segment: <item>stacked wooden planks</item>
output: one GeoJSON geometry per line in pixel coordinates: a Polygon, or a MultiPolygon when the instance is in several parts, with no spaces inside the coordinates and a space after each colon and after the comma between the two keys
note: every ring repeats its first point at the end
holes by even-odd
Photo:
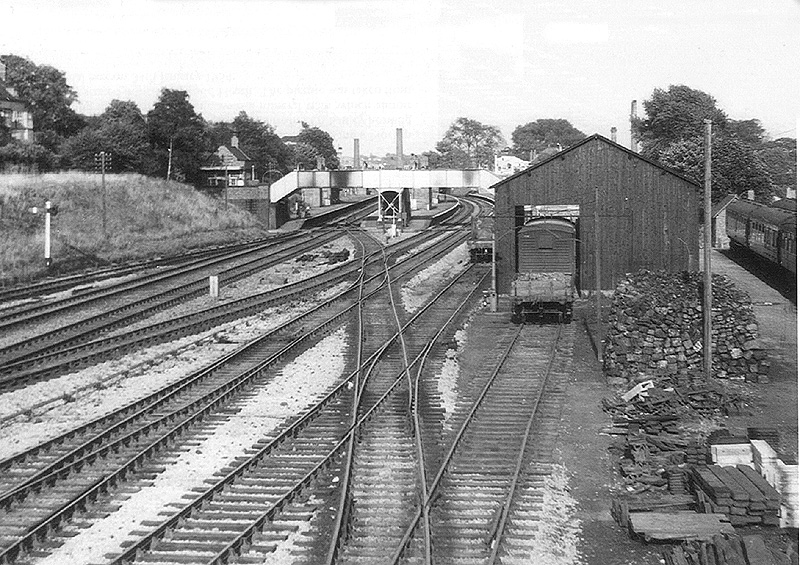
{"type": "Polygon", "coordinates": [[[753,469],[746,465],[728,466],[711,465],[694,467],[691,472],[691,481],[700,502],[708,512],[726,514],[734,526],[761,524],[771,526],[779,526],[780,495],[770,484],[753,469]]]}
{"type": "Polygon", "coordinates": [[[647,542],[661,542],[695,540],[708,541],[721,533],[734,534],[735,530],[724,514],[699,514],[691,511],[668,512],[634,512],[628,514],[629,530],[634,537],[640,538],[647,542]]]}

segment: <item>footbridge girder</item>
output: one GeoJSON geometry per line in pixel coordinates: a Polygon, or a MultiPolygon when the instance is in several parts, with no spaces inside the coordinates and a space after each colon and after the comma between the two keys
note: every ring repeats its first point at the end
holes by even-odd
{"type": "Polygon", "coordinates": [[[393,190],[400,193],[403,189],[458,189],[486,191],[500,179],[489,171],[481,169],[454,170],[396,170],[390,169],[366,170],[318,171],[292,171],[271,185],[269,193],[269,201],[274,203],[301,189],[316,188],[325,191],[348,189],[364,189],[368,192],[372,191],[393,190]]]}

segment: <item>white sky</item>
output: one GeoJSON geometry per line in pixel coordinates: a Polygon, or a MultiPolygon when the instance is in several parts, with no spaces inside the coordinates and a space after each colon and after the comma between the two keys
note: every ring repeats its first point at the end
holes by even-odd
{"type": "Polygon", "coordinates": [[[514,127],[541,118],[565,118],[585,133],[609,135],[611,126],[619,128],[618,141],[628,145],[630,101],[649,99],[654,89],[680,83],[708,92],[733,119],[759,118],[772,137],[796,137],[800,95],[800,3],[796,0],[506,0],[493,2],[461,0],[0,0],[0,52],[17,54],[62,70],[81,100],[74,108],[83,114],[100,114],[112,99],[134,100],[145,114],[156,101],[162,87],[186,90],[196,110],[210,121],[231,120],[241,110],[274,126],[279,135],[296,134],[302,119],[329,132],[345,156],[352,155],[354,138],[360,138],[361,154],[382,154],[395,151],[395,128],[403,127],[405,153],[432,150],[451,122],[462,115],[500,128],[508,143],[514,127]]]}

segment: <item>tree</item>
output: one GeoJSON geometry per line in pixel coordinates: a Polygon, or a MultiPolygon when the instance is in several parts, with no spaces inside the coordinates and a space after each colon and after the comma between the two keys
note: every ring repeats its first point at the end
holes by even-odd
{"type": "Polygon", "coordinates": [[[319,155],[316,149],[307,143],[299,142],[293,148],[294,153],[293,157],[295,165],[304,170],[312,170],[317,168],[317,156],[319,155]]]}
{"type": "Polygon", "coordinates": [[[670,85],[667,91],[656,88],[651,98],[643,103],[647,118],[635,120],[633,126],[641,146],[641,151],[644,156],[657,159],[659,153],[671,145],[682,140],[697,138],[704,136],[704,119],[711,119],[713,129],[724,129],[727,124],[727,115],[716,106],[716,100],[704,92],[690,88],[684,85],[670,85]]]}
{"type": "Polygon", "coordinates": [[[489,168],[493,166],[494,156],[502,145],[503,141],[499,128],[481,123],[472,119],[461,117],[454,121],[446,132],[442,140],[437,143],[436,150],[441,156],[439,167],[456,168],[489,168]]]}
{"type": "Polygon", "coordinates": [[[201,115],[196,113],[186,91],[163,88],[157,102],[147,115],[147,121],[149,137],[155,156],[158,174],[166,175],[169,167],[169,150],[172,146],[172,160],[171,177],[180,179],[185,178],[191,182],[198,180],[200,167],[207,153],[207,138],[206,125],[201,115]]]}
{"type": "Polygon", "coordinates": [[[274,131],[273,126],[249,117],[246,112],[241,111],[232,123],[232,128],[238,137],[241,149],[255,162],[258,176],[262,175],[270,169],[276,169],[285,173],[293,168],[293,155],[291,151],[274,131]]]}
{"type": "Polygon", "coordinates": [[[51,170],[56,167],[58,160],[57,156],[45,147],[36,143],[29,143],[13,140],[4,146],[0,147],[0,170],[18,167],[22,167],[23,172],[35,171],[42,172],[51,170]]]}
{"type": "Polygon", "coordinates": [[[101,151],[109,152],[112,156],[108,171],[113,172],[136,172],[144,174],[154,174],[158,172],[153,167],[153,155],[149,144],[147,126],[144,117],[136,104],[131,101],[113,100],[102,114],[81,132],[65,141],[62,147],[64,157],[72,167],[84,170],[95,170],[95,155],[101,151]]]}
{"type": "MultiPolygon", "coordinates": [[[[771,182],[766,168],[750,147],[737,138],[724,132],[712,136],[712,164],[712,200],[718,201],[728,194],[740,194],[749,190],[754,190],[756,200],[767,203],[771,201],[771,182]]],[[[659,155],[659,161],[665,165],[674,169],[702,185],[704,181],[705,167],[705,151],[703,138],[695,137],[678,141],[663,150],[659,155]]]]}
{"type": "Polygon", "coordinates": [[[754,148],[758,147],[766,140],[766,133],[760,121],[756,119],[750,119],[748,120],[729,120],[725,126],[726,131],[729,135],[738,139],[742,142],[754,148]]]}
{"type": "MultiPolygon", "coordinates": [[[[338,169],[339,165],[338,155],[333,143],[333,138],[325,131],[317,127],[313,127],[305,122],[301,122],[302,129],[298,135],[298,144],[304,144],[311,147],[317,155],[324,158],[326,168],[331,169],[338,169]]],[[[312,167],[316,169],[316,161],[312,167]]],[[[307,160],[307,156],[303,156],[303,159],[307,160]]],[[[299,158],[295,163],[300,163],[299,158]]]]}
{"type": "Polygon", "coordinates": [[[512,133],[513,152],[520,159],[532,160],[532,153],[540,153],[548,148],[560,146],[566,148],[580,141],[586,137],[584,133],[577,129],[568,121],[564,119],[540,119],[517,127],[512,133]]]}
{"type": "Polygon", "coordinates": [[[778,196],[785,197],[788,190],[797,190],[797,140],[792,138],[780,138],[773,141],[764,142],[760,147],[756,149],[756,154],[764,165],[772,182],[778,196]]]}
{"type": "Polygon", "coordinates": [[[70,106],[78,100],[77,93],[67,82],[65,74],[57,69],[47,65],[37,65],[28,59],[11,54],[0,57],[6,68],[6,83],[15,90],[19,98],[25,102],[32,114],[34,130],[37,142],[43,144],[49,149],[55,149],[62,139],[77,133],[85,125],[82,119],[70,106]]]}

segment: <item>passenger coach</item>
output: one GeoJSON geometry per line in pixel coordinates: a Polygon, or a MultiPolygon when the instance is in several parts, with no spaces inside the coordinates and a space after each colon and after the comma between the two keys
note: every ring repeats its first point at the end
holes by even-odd
{"type": "Polygon", "coordinates": [[[726,222],[727,235],[730,239],[732,249],[747,250],[787,270],[796,275],[796,246],[797,216],[796,211],[782,207],[773,207],[749,201],[738,200],[729,204],[726,210],[727,217],[726,222]]]}

